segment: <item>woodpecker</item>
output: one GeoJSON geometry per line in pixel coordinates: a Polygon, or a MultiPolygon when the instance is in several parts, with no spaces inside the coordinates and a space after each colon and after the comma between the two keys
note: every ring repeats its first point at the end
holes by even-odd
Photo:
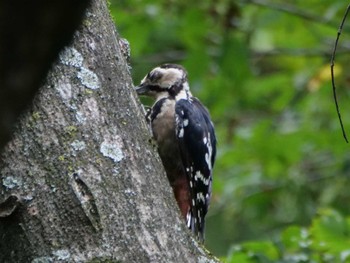
{"type": "Polygon", "coordinates": [[[151,126],[154,137],[158,147],[158,151],[165,169],[166,173],[182,215],[186,222],[187,226],[195,235],[200,241],[204,241],[205,216],[207,215],[212,189],[212,174],[216,151],[216,138],[213,124],[208,111],[197,98],[192,96],[189,87],[186,70],[182,66],[174,64],[164,64],[155,68],[146,75],[142,80],[140,85],[136,87],[136,92],[140,95],[146,95],[154,98],[155,102],[147,115],[151,126]]]}

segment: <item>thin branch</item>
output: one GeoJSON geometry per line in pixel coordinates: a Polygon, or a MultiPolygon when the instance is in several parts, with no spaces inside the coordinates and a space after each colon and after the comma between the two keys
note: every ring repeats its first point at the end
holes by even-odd
{"type": "MultiPolygon", "coordinates": [[[[330,20],[324,17],[316,15],[316,14],[300,9],[292,5],[289,5],[285,3],[281,4],[269,2],[270,1],[260,0],[247,0],[242,2],[244,3],[257,5],[271,9],[277,10],[283,12],[303,18],[303,19],[312,21],[332,27],[337,27],[338,23],[332,20],[330,20]]],[[[348,26],[347,29],[349,29],[348,26]]]]}
{"type": "Polygon", "coordinates": [[[337,113],[342,131],[344,139],[348,144],[348,141],[345,130],[343,124],[341,116],[337,99],[336,90],[335,80],[334,76],[334,72],[335,56],[338,43],[340,36],[342,32],[343,26],[350,9],[350,5],[348,5],[348,6],[342,20],[337,33],[337,37],[335,42],[333,51],[331,59],[331,77],[332,81],[333,95],[337,113]]]}

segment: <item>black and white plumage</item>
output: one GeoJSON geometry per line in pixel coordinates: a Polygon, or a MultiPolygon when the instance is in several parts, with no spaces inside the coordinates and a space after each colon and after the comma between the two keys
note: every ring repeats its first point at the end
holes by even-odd
{"type": "Polygon", "coordinates": [[[187,78],[187,72],[182,66],[173,64],[165,64],[155,68],[145,76],[136,90],[139,95],[147,95],[157,99],[151,109],[150,116],[150,120],[153,134],[158,146],[158,150],[167,174],[170,183],[173,189],[175,197],[180,208],[182,215],[185,219],[188,227],[203,241],[204,237],[205,217],[207,213],[211,195],[212,173],[216,152],[216,139],[213,125],[208,111],[197,98],[193,97],[189,89],[187,78]]]}

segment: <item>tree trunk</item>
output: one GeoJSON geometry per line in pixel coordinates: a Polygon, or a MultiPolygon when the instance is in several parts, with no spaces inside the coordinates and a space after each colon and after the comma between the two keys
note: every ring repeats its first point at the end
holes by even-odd
{"type": "Polygon", "coordinates": [[[178,262],[214,262],[196,242],[182,220],[156,151],[150,140],[150,134],[139,101],[135,96],[129,70],[118,41],[118,36],[111,20],[104,0],[95,0],[86,15],[83,25],[75,35],[72,45],[64,50],[30,109],[21,119],[11,142],[5,147],[0,164],[1,181],[0,204],[0,262],[178,262]]]}
{"type": "Polygon", "coordinates": [[[0,152],[9,139],[15,122],[19,116],[32,100],[34,96],[48,72],[52,63],[57,57],[60,50],[71,41],[73,34],[81,22],[83,16],[90,0],[50,0],[22,1],[2,0],[0,3],[0,52],[1,56],[0,67],[0,152]]]}

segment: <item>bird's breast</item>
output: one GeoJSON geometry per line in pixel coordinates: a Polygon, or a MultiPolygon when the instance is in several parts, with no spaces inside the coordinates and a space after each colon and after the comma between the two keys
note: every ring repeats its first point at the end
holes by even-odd
{"type": "Polygon", "coordinates": [[[168,100],[164,100],[160,108],[160,110],[152,122],[152,128],[153,134],[159,146],[160,145],[169,141],[168,143],[171,143],[171,140],[175,140],[175,100],[166,99],[168,100]]]}

